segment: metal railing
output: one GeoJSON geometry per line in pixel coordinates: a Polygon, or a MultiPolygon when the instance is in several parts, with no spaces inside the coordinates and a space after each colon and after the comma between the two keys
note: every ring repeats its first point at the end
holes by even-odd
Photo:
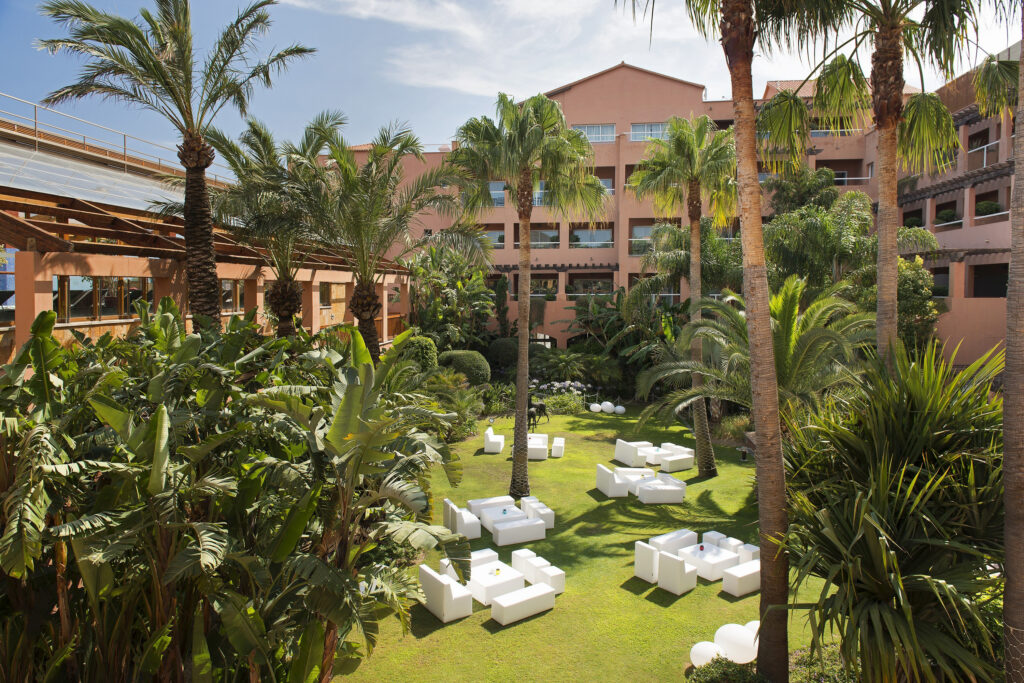
{"type": "Polygon", "coordinates": [[[857,186],[866,184],[871,178],[870,176],[858,177],[839,177],[837,176],[834,181],[835,186],[857,186]]]}
{"type": "Polygon", "coordinates": [[[935,229],[947,227],[955,225],[962,225],[964,219],[960,218],[954,220],[941,223],[934,224],[933,227],[935,229]]]}
{"type": "Polygon", "coordinates": [[[650,238],[629,238],[629,254],[635,256],[644,254],[652,249],[652,243],[650,238]]]}
{"type": "MultiPolygon", "coordinates": [[[[72,151],[81,152],[119,163],[127,171],[129,167],[143,168],[158,173],[182,173],[182,168],[175,148],[148,140],[4,93],[0,91],[0,130],[33,139],[37,150],[41,144],[59,147],[72,151]]],[[[207,174],[210,179],[224,183],[233,182],[229,167],[215,163],[207,174]]]]}
{"type": "Polygon", "coordinates": [[[968,170],[975,170],[980,168],[984,168],[999,161],[998,147],[999,141],[997,140],[987,144],[967,150],[968,170]]]}
{"type": "Polygon", "coordinates": [[[854,135],[862,132],[862,129],[841,129],[837,130],[823,129],[812,129],[810,132],[810,137],[829,137],[834,136],[838,137],[854,135]]]}
{"type": "Polygon", "coordinates": [[[607,248],[614,247],[614,241],[610,240],[605,241],[586,241],[570,242],[569,247],[572,248],[607,248]]]}
{"type": "Polygon", "coordinates": [[[505,207],[505,195],[504,191],[491,191],[490,194],[492,202],[492,207],[496,208],[505,207]]]}

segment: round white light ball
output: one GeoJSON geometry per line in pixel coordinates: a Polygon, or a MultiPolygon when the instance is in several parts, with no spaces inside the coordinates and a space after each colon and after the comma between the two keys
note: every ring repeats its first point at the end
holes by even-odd
{"type": "Polygon", "coordinates": [[[625,407],[620,405],[621,406],[616,406],[614,409],[615,414],[620,415],[624,414],[626,411],[625,407]]]}
{"type": "Polygon", "coordinates": [[[755,659],[757,654],[754,633],[743,626],[736,624],[726,624],[717,630],[714,639],[715,644],[725,652],[724,656],[734,662],[741,664],[749,663],[755,659]]]}
{"type": "Polygon", "coordinates": [[[596,413],[600,413],[602,409],[600,404],[596,403],[594,403],[589,406],[590,411],[596,413]]]}
{"type": "Polygon", "coordinates": [[[758,620],[747,622],[744,626],[753,633],[757,635],[760,625],[760,621],[758,620]]]}
{"type": "Polygon", "coordinates": [[[614,412],[615,405],[608,401],[601,402],[601,409],[606,413],[610,414],[614,412]]]}
{"type": "Polygon", "coordinates": [[[725,652],[715,643],[706,641],[697,642],[691,649],[690,654],[690,661],[694,667],[704,666],[709,663],[717,656],[725,656],[725,652]]]}

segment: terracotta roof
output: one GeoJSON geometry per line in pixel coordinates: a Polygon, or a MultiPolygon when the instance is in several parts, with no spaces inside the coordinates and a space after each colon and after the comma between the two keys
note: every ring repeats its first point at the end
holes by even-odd
{"type": "Polygon", "coordinates": [[[646,74],[652,75],[682,84],[703,89],[704,85],[688,81],[657,72],[632,65],[623,61],[619,64],[595,73],[589,75],[565,85],[556,88],[545,93],[548,97],[564,92],[580,84],[619,69],[629,69],[646,74]]]}
{"type": "MultiPolygon", "coordinates": [[[[816,79],[810,79],[806,80],[775,80],[767,82],[764,95],[765,99],[769,98],[769,89],[775,89],[776,91],[789,90],[797,90],[797,94],[802,97],[812,97],[815,92],[816,79]]],[[[921,89],[905,83],[904,90],[904,94],[912,94],[921,92],[921,89]]]]}
{"type": "Polygon", "coordinates": [[[350,148],[351,151],[368,151],[372,149],[373,145],[370,143],[362,143],[364,144],[351,145],[350,148]]]}

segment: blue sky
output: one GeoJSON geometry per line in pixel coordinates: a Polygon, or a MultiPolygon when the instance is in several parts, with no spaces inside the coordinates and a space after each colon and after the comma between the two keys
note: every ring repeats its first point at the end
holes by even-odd
{"type": "MultiPolygon", "coordinates": [[[[490,112],[499,89],[520,97],[552,88],[623,61],[707,85],[710,99],[729,97],[729,82],[720,47],[699,37],[684,17],[680,2],[659,1],[653,40],[646,24],[638,25],[610,0],[284,0],[272,10],[275,24],[264,44],[266,48],[300,42],[320,50],[312,59],[295,64],[271,90],[258,93],[251,111],[285,138],[296,136],[312,115],[324,109],[341,109],[350,119],[344,134],[353,142],[367,141],[380,125],[396,119],[409,123],[425,143],[444,143],[467,117],[490,112]]],[[[35,102],[73,79],[80,63],[67,55],[51,56],[35,48],[35,38],[59,36],[60,30],[39,14],[34,0],[0,0],[0,91],[35,102]]],[[[157,142],[172,143],[175,134],[158,116],[95,99],[61,107],[62,111],[157,142]]],[[[200,44],[209,44],[214,32],[234,15],[243,0],[193,0],[194,25],[200,44]]],[[[808,70],[807,62],[786,53],[757,57],[754,69],[756,94],[768,79],[803,78],[808,70]]],[[[986,21],[979,41],[986,50],[998,51],[1011,42],[1006,29],[986,21]]],[[[134,17],[147,0],[92,0],[97,7],[134,17]]],[[[217,122],[225,130],[238,131],[240,119],[230,112],[217,122]]],[[[926,72],[926,87],[941,85],[941,78],[926,72]]],[[[907,69],[908,83],[919,85],[915,69],[907,69]]]]}

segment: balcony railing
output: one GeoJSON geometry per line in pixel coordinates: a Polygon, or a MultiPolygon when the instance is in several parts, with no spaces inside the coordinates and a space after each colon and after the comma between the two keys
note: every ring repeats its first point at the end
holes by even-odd
{"type": "Polygon", "coordinates": [[[963,226],[963,219],[959,218],[954,220],[935,224],[933,227],[935,230],[944,229],[955,229],[963,226]]]}
{"type": "Polygon", "coordinates": [[[968,170],[974,170],[987,167],[996,163],[999,161],[998,146],[999,140],[971,149],[967,150],[968,170]]]}
{"type": "Polygon", "coordinates": [[[871,176],[857,177],[840,177],[836,176],[834,183],[837,186],[858,186],[867,184],[867,181],[871,179],[871,176]]]}
{"type": "MultiPolygon", "coordinates": [[[[531,240],[530,245],[532,249],[557,249],[560,245],[560,241],[553,241],[555,242],[548,241],[538,242],[531,240]]],[[[519,248],[521,243],[517,241],[514,244],[514,248],[519,248]]]]}
{"type": "Polygon", "coordinates": [[[614,241],[580,241],[578,242],[570,242],[569,247],[572,248],[609,248],[614,247],[614,241]]]}
{"type": "Polygon", "coordinates": [[[652,250],[652,243],[650,238],[630,238],[629,243],[629,254],[635,256],[642,255],[652,250]]]}
{"type": "Polygon", "coordinates": [[[854,135],[862,132],[862,129],[842,129],[834,131],[827,129],[814,129],[810,131],[810,137],[828,137],[837,136],[837,137],[854,135]]]}
{"type": "Polygon", "coordinates": [[[491,191],[490,193],[493,207],[505,207],[505,195],[504,191],[491,191]]]}
{"type": "Polygon", "coordinates": [[[535,191],[533,194],[533,206],[546,206],[546,196],[547,192],[543,190],[539,191],[535,191]]]}

